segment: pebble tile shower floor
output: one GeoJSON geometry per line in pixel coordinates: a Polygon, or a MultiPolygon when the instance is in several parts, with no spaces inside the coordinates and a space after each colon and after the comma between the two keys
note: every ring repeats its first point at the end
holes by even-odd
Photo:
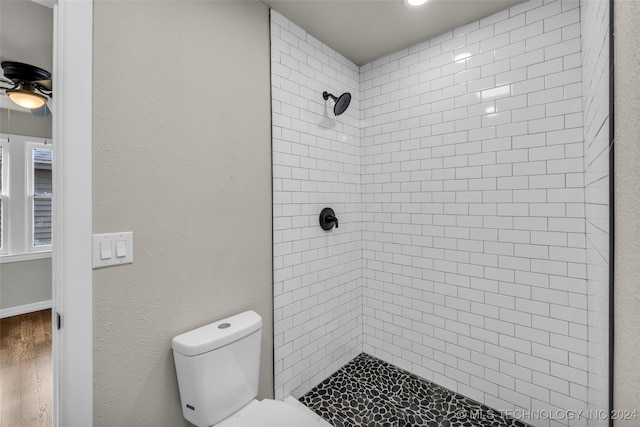
{"type": "Polygon", "coordinates": [[[300,399],[308,407],[336,427],[454,427],[461,426],[468,427],[505,426],[528,427],[525,423],[505,416],[495,410],[364,353],[355,358],[300,399]]]}

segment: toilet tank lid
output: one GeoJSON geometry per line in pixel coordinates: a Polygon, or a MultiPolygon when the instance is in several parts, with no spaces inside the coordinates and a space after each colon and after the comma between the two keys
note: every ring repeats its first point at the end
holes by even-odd
{"type": "Polygon", "coordinates": [[[217,321],[174,337],[172,341],[172,347],[174,351],[186,356],[194,356],[214,350],[236,341],[261,329],[262,325],[262,320],[260,315],[253,311],[247,311],[218,321],[217,321]]]}

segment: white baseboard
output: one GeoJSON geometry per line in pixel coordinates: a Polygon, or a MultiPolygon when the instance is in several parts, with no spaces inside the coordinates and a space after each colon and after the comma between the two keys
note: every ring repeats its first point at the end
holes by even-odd
{"type": "Polygon", "coordinates": [[[52,308],[52,300],[43,301],[2,309],[0,309],[0,319],[4,318],[23,314],[42,310],[52,308]]]}

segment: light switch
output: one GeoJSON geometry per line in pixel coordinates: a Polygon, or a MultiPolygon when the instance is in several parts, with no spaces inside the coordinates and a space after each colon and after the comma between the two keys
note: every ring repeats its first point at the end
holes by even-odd
{"type": "Polygon", "coordinates": [[[133,262],[133,232],[123,232],[119,233],[93,234],[93,268],[99,268],[118,265],[129,264],[133,262]]]}
{"type": "Polygon", "coordinates": [[[125,257],[127,254],[126,241],[124,240],[117,240],[116,243],[116,257],[119,258],[125,257]]]}
{"type": "Polygon", "coordinates": [[[100,257],[102,260],[106,260],[112,258],[112,254],[111,241],[109,240],[103,240],[101,241],[100,242],[100,257]]]}

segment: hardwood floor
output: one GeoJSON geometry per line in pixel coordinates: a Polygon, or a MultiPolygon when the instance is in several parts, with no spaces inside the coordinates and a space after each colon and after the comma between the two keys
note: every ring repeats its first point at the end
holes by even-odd
{"type": "Polygon", "coordinates": [[[51,309],[0,319],[0,427],[45,427],[52,426],[53,413],[52,408],[52,392],[51,309]]]}

